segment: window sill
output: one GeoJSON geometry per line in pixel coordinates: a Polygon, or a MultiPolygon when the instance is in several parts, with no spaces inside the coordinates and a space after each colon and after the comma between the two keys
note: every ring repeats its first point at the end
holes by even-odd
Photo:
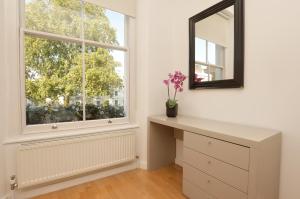
{"type": "Polygon", "coordinates": [[[84,136],[96,134],[101,133],[108,133],[114,131],[128,130],[133,129],[137,129],[139,126],[136,124],[124,124],[122,125],[118,125],[106,127],[98,128],[93,128],[79,129],[63,131],[58,132],[54,133],[46,133],[32,134],[28,134],[24,135],[24,134],[17,136],[5,139],[3,143],[5,145],[17,144],[21,144],[38,141],[44,141],[53,139],[64,138],[80,136],[84,136]]]}

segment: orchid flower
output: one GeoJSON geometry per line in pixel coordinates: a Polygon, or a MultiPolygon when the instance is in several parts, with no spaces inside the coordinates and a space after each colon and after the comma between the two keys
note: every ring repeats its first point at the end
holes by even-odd
{"type": "Polygon", "coordinates": [[[186,77],[183,73],[179,71],[175,71],[174,74],[169,73],[168,76],[169,78],[165,80],[163,80],[163,83],[167,86],[168,90],[168,104],[172,104],[172,107],[175,103],[176,106],[176,98],[177,92],[182,92],[183,90],[183,83],[186,79],[186,77]],[[173,84],[174,90],[175,90],[173,99],[170,98],[170,84],[173,84]],[[171,102],[172,100],[172,103],[171,102]]]}

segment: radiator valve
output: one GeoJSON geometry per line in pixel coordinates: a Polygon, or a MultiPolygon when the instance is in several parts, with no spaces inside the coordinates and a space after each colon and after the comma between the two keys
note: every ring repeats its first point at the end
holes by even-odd
{"type": "Polygon", "coordinates": [[[16,175],[12,175],[10,178],[10,186],[11,190],[15,190],[18,186],[17,182],[16,175]]]}

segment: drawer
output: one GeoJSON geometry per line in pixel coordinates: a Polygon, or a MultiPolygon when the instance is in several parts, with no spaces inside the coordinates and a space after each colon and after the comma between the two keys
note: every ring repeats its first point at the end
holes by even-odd
{"type": "Polygon", "coordinates": [[[195,150],[218,159],[246,170],[250,169],[249,168],[249,157],[250,149],[247,147],[242,146],[235,144],[208,137],[193,133],[188,132],[184,132],[184,146],[195,150]]]}
{"type": "Polygon", "coordinates": [[[184,162],[183,177],[184,179],[195,185],[206,192],[207,193],[219,199],[247,199],[247,195],[244,193],[236,189],[231,186],[224,183],[204,173],[185,163],[184,162]]]}
{"type": "Polygon", "coordinates": [[[190,199],[217,199],[212,196],[206,193],[195,185],[186,180],[183,179],[183,191],[184,195],[188,197],[190,199]]]}
{"type": "Polygon", "coordinates": [[[247,193],[248,185],[248,172],[242,169],[223,162],[218,160],[211,157],[195,151],[188,148],[184,147],[184,162],[220,180],[246,193],[247,193]]]}

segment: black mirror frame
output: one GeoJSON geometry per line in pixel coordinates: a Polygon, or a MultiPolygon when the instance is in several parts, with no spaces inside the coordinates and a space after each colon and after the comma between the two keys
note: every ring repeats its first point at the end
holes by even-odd
{"type": "Polygon", "coordinates": [[[244,86],[244,0],[224,0],[217,4],[216,4],[192,17],[189,20],[189,89],[206,88],[239,88],[244,86]],[[234,58],[234,79],[220,80],[215,81],[199,82],[195,82],[195,24],[200,21],[229,7],[234,5],[234,58]]]}

